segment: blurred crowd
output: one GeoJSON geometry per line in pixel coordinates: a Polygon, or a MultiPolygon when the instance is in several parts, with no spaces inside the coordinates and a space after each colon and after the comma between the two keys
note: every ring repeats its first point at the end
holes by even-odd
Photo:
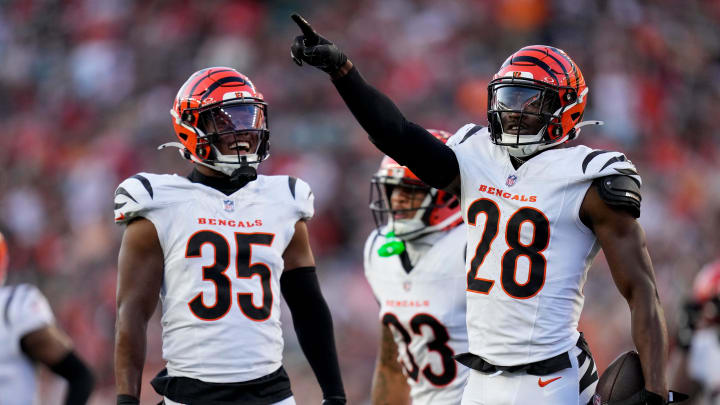
{"type": "MultiPolygon", "coordinates": [[[[641,223],[645,230],[672,336],[677,312],[699,267],[717,255],[720,211],[720,131],[714,120],[720,116],[720,2],[713,0],[587,0],[349,0],[345,1],[93,0],[5,0],[0,3],[0,101],[2,129],[0,153],[0,228],[10,240],[11,264],[9,282],[33,282],[48,296],[60,326],[72,336],[79,352],[95,370],[99,387],[91,403],[102,404],[114,402],[112,355],[115,314],[116,260],[122,229],[113,224],[112,195],[117,183],[139,171],[187,174],[192,166],[171,149],[156,151],[158,144],[175,140],[168,113],[177,89],[193,71],[209,66],[229,65],[250,76],[270,105],[271,157],[259,167],[264,174],[291,174],[309,182],[316,196],[316,215],[309,225],[323,289],[333,313],[343,374],[351,403],[367,404],[378,336],[377,305],[362,274],[362,243],[374,225],[367,208],[370,177],[382,159],[343,104],[326,75],[313,69],[295,67],[289,56],[289,45],[298,32],[288,15],[294,11],[303,14],[315,27],[345,50],[366,78],[393,98],[409,119],[426,127],[454,131],[467,122],[486,123],[487,82],[508,55],[522,46],[543,42],[566,50],[582,69],[590,89],[586,119],[605,120],[605,126],[585,129],[576,142],[599,148],[621,150],[637,165],[644,180],[641,223]]],[[[628,306],[614,288],[602,255],[595,260],[585,291],[586,303],[581,324],[601,370],[621,351],[631,348],[628,306]]],[[[286,363],[298,404],[318,403],[321,394],[296,342],[286,316],[286,363]]],[[[162,367],[158,321],[150,326],[146,381],[162,367]]],[[[45,375],[41,395],[43,405],[58,403],[59,382],[45,375]]],[[[148,383],[143,385],[143,403],[158,400],[148,383]]]]}

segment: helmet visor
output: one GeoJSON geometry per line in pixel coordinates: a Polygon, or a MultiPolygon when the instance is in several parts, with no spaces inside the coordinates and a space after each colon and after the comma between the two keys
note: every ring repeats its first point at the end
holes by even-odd
{"type": "Polygon", "coordinates": [[[559,102],[553,102],[558,99],[550,95],[546,90],[532,87],[514,86],[503,86],[495,89],[491,102],[491,109],[499,112],[508,111],[520,112],[532,114],[553,114],[559,107],[559,102]]]}
{"type": "Polygon", "coordinates": [[[265,106],[261,104],[225,104],[200,112],[199,117],[198,127],[207,135],[223,134],[237,132],[250,131],[267,130],[267,126],[265,110],[265,106]]]}
{"type": "Polygon", "coordinates": [[[501,124],[501,128],[496,128],[502,133],[518,135],[536,135],[555,118],[554,113],[558,112],[560,105],[559,98],[555,90],[532,86],[500,85],[493,88],[490,100],[490,108],[489,112],[497,117],[496,124],[501,124]]]}

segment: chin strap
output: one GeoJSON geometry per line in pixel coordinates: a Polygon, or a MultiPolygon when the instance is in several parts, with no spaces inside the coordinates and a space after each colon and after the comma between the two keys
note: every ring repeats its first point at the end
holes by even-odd
{"type": "Polygon", "coordinates": [[[575,131],[574,136],[572,136],[569,140],[575,139],[578,137],[582,127],[590,125],[605,125],[604,121],[594,120],[590,120],[588,121],[584,121],[579,123],[574,127],[575,131]]]}
{"type": "MultiPolygon", "coordinates": [[[[240,167],[232,171],[229,175],[231,182],[244,186],[246,184],[257,179],[257,169],[249,164],[242,164],[240,167]]],[[[217,168],[202,162],[190,153],[185,146],[178,142],[169,142],[158,146],[158,151],[170,147],[175,147],[179,149],[180,155],[184,158],[192,161],[197,164],[204,166],[218,172],[217,168]]]]}

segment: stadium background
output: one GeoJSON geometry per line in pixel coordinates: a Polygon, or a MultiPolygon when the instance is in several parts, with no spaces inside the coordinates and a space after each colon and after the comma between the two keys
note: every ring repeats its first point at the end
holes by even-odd
{"type": "MultiPolygon", "coordinates": [[[[716,254],[720,186],[717,118],[720,114],[720,2],[713,0],[658,1],[622,0],[467,0],[239,1],[7,0],[0,2],[0,138],[0,227],[10,239],[11,261],[10,282],[34,282],[49,298],[61,327],[71,335],[81,355],[93,366],[99,383],[91,404],[114,403],[112,364],[116,259],[122,229],[112,223],[113,188],[124,178],[139,171],[188,173],[191,166],[171,150],[155,151],[157,145],[174,139],[168,112],[177,89],[194,70],[211,65],[234,66],[251,77],[270,105],[272,157],[260,167],[263,174],[286,173],[306,179],[316,194],[316,215],[309,225],[323,288],[333,313],[344,379],[351,404],[367,404],[378,336],[377,305],[362,274],[361,244],[373,225],[367,206],[370,177],[381,159],[322,72],[292,64],[288,47],[298,30],[288,17],[293,10],[305,15],[317,29],[345,49],[366,77],[395,100],[409,118],[427,127],[454,131],[466,122],[485,123],[487,80],[509,54],[525,44],[546,43],[565,49],[582,69],[591,89],[586,119],[602,119],[607,125],[584,130],[578,141],[590,146],[623,150],[637,165],[644,180],[642,218],[672,336],[675,329],[677,309],[699,267],[716,254]]],[[[602,255],[591,269],[582,324],[601,371],[618,352],[631,347],[628,306],[614,288],[602,255]]],[[[286,363],[298,404],[319,403],[320,392],[286,321],[286,363]]],[[[147,381],[161,368],[159,322],[151,321],[142,403],[158,400],[147,381]]],[[[58,404],[62,383],[42,371],[41,404],[58,404]]]]}

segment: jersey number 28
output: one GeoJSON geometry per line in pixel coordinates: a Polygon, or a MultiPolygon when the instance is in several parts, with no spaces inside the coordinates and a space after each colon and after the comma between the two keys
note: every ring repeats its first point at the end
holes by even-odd
{"type": "MultiPolygon", "coordinates": [[[[508,248],[503,255],[501,261],[501,284],[504,291],[510,296],[517,299],[526,299],[535,296],[542,288],[544,284],[547,260],[542,253],[548,246],[550,234],[549,220],[543,213],[533,207],[522,207],[510,216],[507,224],[505,237],[508,248]],[[522,256],[526,257],[530,263],[529,277],[525,283],[519,283],[516,279],[517,260],[522,256]],[[520,239],[521,226],[526,222],[533,225],[533,236],[530,244],[524,244],[520,239]]],[[[480,241],[477,246],[467,276],[467,291],[488,294],[496,281],[477,277],[478,270],[482,265],[498,232],[500,216],[499,206],[492,200],[483,198],[474,201],[468,208],[467,216],[469,225],[475,226],[478,215],[485,214],[486,222],[480,241]]]]}
{"type": "MultiPolygon", "coordinates": [[[[215,304],[211,306],[206,306],[203,301],[203,292],[198,293],[188,304],[191,311],[200,319],[210,321],[220,319],[229,311],[232,302],[231,291],[231,280],[225,273],[229,266],[230,260],[230,247],[228,241],[221,234],[207,230],[202,230],[192,235],[188,241],[186,251],[186,258],[200,257],[203,244],[209,244],[213,246],[215,255],[215,262],[210,266],[203,266],[203,280],[210,281],[216,285],[215,304]]],[[[235,233],[235,240],[237,248],[236,261],[236,274],[238,278],[250,278],[256,275],[259,276],[262,288],[262,305],[258,307],[253,302],[253,293],[238,293],[237,298],[240,309],[245,316],[254,321],[263,321],[269,318],[273,301],[271,286],[271,271],[265,263],[251,263],[252,245],[261,245],[270,246],[274,238],[274,234],[264,233],[235,233]]]]}

